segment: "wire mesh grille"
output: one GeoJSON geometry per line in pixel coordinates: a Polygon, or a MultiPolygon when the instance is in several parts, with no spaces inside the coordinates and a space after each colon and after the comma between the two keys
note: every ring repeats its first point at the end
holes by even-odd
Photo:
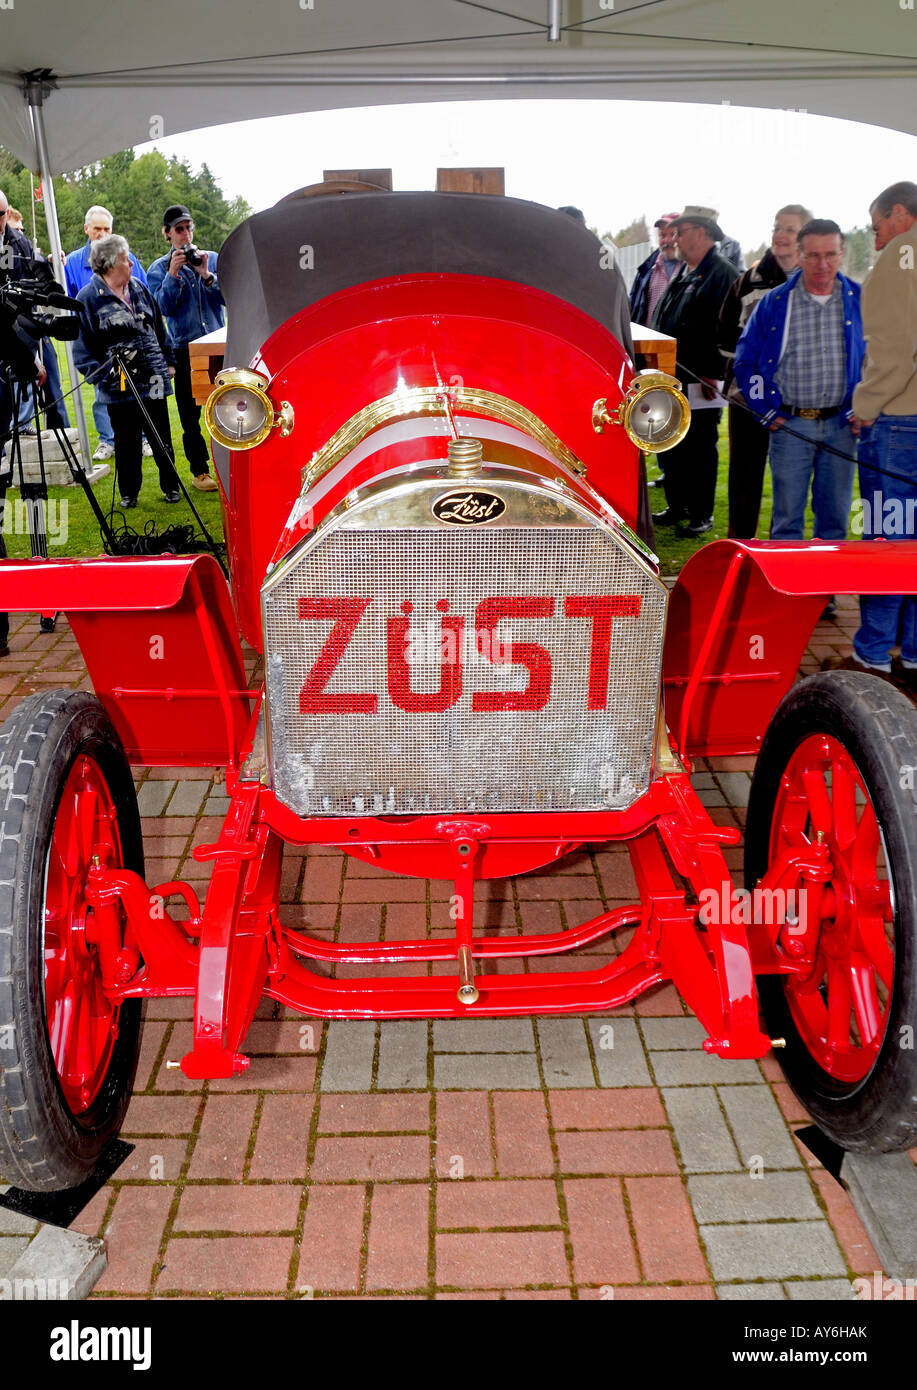
{"type": "Polygon", "coordinates": [[[272,782],[278,797],[300,815],[368,815],[428,812],[612,809],[627,807],[647,788],[650,778],[662,651],[665,597],[661,587],[599,526],[454,530],[333,530],[265,594],[264,617],[272,782]],[[596,598],[622,596],[603,611],[617,610],[604,651],[596,598]],[[325,615],[332,599],[340,621],[325,615]]]}

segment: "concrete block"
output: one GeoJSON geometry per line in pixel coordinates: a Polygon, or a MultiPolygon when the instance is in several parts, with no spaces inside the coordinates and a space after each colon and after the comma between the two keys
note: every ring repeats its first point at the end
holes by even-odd
{"type": "Polygon", "coordinates": [[[87,1236],[47,1224],[42,1228],[6,1275],[15,1297],[17,1282],[32,1290],[29,1296],[39,1299],[86,1299],[108,1265],[104,1242],[101,1238],[87,1236]]]}
{"type": "Polygon", "coordinates": [[[898,1279],[917,1278],[917,1168],[905,1153],[872,1155],[847,1153],[843,1160],[840,1175],[888,1275],[898,1279]]]}

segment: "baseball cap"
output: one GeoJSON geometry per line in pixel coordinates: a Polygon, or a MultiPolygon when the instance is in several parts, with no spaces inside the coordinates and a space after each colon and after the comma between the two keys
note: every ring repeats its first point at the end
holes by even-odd
{"type": "Polygon", "coordinates": [[[185,220],[193,221],[192,215],[187,207],[183,205],[170,205],[163,214],[163,228],[169,229],[178,222],[185,220]]]}
{"type": "Polygon", "coordinates": [[[670,213],[661,215],[654,223],[653,226],[657,228],[671,223],[677,220],[680,215],[676,212],[672,212],[670,213]]]}

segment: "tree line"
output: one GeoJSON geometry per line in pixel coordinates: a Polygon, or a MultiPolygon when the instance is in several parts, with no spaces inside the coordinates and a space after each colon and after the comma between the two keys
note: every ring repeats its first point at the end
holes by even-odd
{"type": "MultiPolygon", "coordinates": [[[[126,237],[134,254],[145,268],[167,249],[161,230],[163,211],[172,203],[189,206],[195,221],[195,243],[217,251],[228,233],[253,211],[242,197],[226,199],[206,163],[195,173],[188,160],[168,159],[156,149],[138,156],[130,148],[53,181],[63,249],[68,252],[86,241],[83,229],[86,209],[97,203],[113,212],[114,231],[126,237]]],[[[44,200],[33,200],[34,179],[24,165],[0,147],[0,184],[11,205],[22,211],[25,233],[47,254],[49,247],[44,200]]]]}

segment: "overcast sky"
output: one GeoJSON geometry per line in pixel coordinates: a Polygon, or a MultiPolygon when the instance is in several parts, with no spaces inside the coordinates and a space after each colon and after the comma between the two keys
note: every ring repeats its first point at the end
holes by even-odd
{"type": "Polygon", "coordinates": [[[846,227],[868,225],[868,204],[883,187],[902,178],[917,180],[917,138],[902,133],[805,113],[664,103],[550,100],[538,101],[451,102],[344,110],[258,120],[191,132],[154,143],[165,154],[187,157],[196,169],[206,160],[227,197],[242,194],[257,212],[294,189],[321,180],[323,168],[392,167],[396,190],[434,188],[437,166],[498,165],[506,169],[506,194],[554,205],[573,203],[583,208],[589,225],[613,232],[644,212],[649,220],[690,203],[717,208],[725,231],[750,248],[768,239],[773,212],[784,202],[801,202],[846,227]]]}

